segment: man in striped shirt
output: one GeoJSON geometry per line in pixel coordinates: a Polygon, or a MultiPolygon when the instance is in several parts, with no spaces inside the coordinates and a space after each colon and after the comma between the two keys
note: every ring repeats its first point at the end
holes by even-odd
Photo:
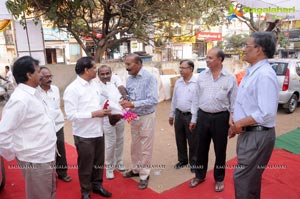
{"type": "Polygon", "coordinates": [[[149,175],[150,175],[153,147],[154,136],[155,126],[155,108],[158,101],[158,88],[156,78],[150,73],[142,67],[142,60],[138,55],[134,54],[130,54],[126,56],[125,61],[126,70],[128,71],[129,76],[126,83],[126,88],[129,96],[129,100],[122,100],[120,103],[123,108],[131,108],[133,112],[139,116],[138,120],[131,121],[131,133],[132,137],[131,146],[131,157],[133,166],[132,169],[124,174],[124,177],[127,178],[138,176],[140,177],[139,189],[146,189],[148,185],[149,175]]]}

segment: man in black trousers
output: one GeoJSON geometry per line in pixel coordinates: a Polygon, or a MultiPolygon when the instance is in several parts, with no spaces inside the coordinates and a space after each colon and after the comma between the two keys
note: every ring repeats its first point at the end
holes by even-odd
{"type": "Polygon", "coordinates": [[[111,197],[112,194],[103,188],[103,180],[104,158],[105,151],[103,131],[102,123],[103,117],[110,115],[111,110],[103,108],[104,101],[101,97],[101,90],[98,84],[93,80],[96,76],[97,70],[95,62],[92,57],[82,57],[77,62],[75,68],[77,78],[70,84],[69,84],[64,93],[64,105],[67,118],[72,121],[74,140],[78,155],[78,172],[81,190],[82,199],[90,199],[90,191],[105,197],[111,197]]]}
{"type": "Polygon", "coordinates": [[[181,168],[189,163],[191,167],[191,171],[194,172],[193,166],[195,166],[196,162],[195,158],[196,154],[196,135],[189,130],[189,126],[192,116],[191,112],[191,108],[193,93],[196,87],[197,78],[194,74],[193,76],[194,64],[191,60],[181,60],[179,69],[181,78],[176,81],[175,85],[171,104],[171,108],[169,116],[169,123],[171,126],[174,124],[177,149],[178,157],[178,162],[175,166],[176,170],[181,168]],[[187,148],[187,141],[189,146],[187,148]]]}
{"type": "Polygon", "coordinates": [[[197,135],[198,142],[197,159],[197,166],[195,171],[196,175],[190,183],[189,187],[194,187],[203,182],[204,182],[206,175],[208,163],[208,157],[211,139],[213,140],[216,159],[214,168],[215,190],[217,192],[223,191],[224,187],[225,167],[226,156],[227,140],[229,126],[229,122],[231,122],[231,114],[233,111],[233,106],[237,90],[237,82],[235,76],[231,73],[224,69],[222,63],[225,56],[223,51],[217,48],[213,48],[208,52],[206,61],[209,69],[199,74],[195,93],[192,104],[192,119],[190,125],[191,130],[196,127],[195,132],[197,135]]]}

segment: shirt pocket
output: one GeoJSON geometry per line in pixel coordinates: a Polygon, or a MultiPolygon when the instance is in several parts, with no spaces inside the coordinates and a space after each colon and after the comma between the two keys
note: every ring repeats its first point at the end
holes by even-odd
{"type": "Polygon", "coordinates": [[[228,97],[229,87],[227,86],[223,86],[219,89],[218,90],[216,94],[216,99],[221,102],[226,102],[228,101],[228,97]]]}

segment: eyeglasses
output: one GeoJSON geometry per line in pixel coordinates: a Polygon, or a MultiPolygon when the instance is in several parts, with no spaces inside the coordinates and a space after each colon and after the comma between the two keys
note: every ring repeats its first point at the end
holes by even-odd
{"type": "Polygon", "coordinates": [[[182,69],[187,69],[192,67],[187,66],[189,67],[179,67],[180,71],[182,69]]]}

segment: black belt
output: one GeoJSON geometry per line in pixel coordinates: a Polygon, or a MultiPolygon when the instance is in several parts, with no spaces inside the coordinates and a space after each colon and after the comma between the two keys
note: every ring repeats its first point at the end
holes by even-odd
{"type": "Polygon", "coordinates": [[[177,109],[176,109],[179,113],[185,116],[191,115],[191,112],[182,112],[181,110],[177,109]]]}
{"type": "Polygon", "coordinates": [[[205,114],[213,116],[213,115],[217,115],[225,113],[228,113],[228,111],[224,111],[212,113],[206,112],[199,108],[200,111],[205,114]]]}
{"type": "Polygon", "coordinates": [[[272,128],[261,126],[262,125],[258,125],[256,126],[247,126],[242,128],[242,130],[246,132],[249,131],[266,131],[272,128]]]}

